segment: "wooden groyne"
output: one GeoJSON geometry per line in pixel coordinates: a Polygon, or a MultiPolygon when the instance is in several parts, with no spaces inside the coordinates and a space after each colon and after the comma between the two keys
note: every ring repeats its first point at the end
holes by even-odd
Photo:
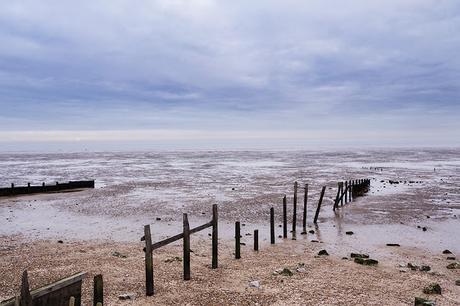
{"type": "Polygon", "coordinates": [[[94,188],[95,184],[95,180],[90,180],[88,181],[70,181],[67,183],[62,183],[56,182],[56,184],[51,185],[43,183],[37,186],[32,186],[29,182],[27,186],[15,186],[12,182],[11,187],[4,188],[0,188],[0,197],[14,196],[19,195],[32,194],[41,193],[56,192],[75,189],[94,188]]]}

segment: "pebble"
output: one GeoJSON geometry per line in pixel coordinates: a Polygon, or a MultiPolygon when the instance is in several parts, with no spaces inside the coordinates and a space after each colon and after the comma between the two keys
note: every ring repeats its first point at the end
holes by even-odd
{"type": "Polygon", "coordinates": [[[133,300],[138,296],[134,293],[124,293],[126,294],[122,294],[118,296],[119,300],[133,300]]]}
{"type": "Polygon", "coordinates": [[[256,288],[260,288],[260,281],[257,280],[249,282],[249,287],[256,288]]]}

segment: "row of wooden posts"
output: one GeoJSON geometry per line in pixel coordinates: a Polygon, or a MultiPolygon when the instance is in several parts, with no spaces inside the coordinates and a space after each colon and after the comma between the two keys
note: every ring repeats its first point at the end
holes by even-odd
{"type": "MultiPolygon", "coordinates": [[[[152,245],[150,225],[144,225],[144,236],[140,239],[145,242],[145,261],[146,283],[146,295],[151,297],[154,293],[153,254],[154,250],[178,240],[183,239],[183,280],[190,280],[191,276],[190,271],[190,235],[212,226],[212,258],[211,267],[215,270],[218,266],[218,215],[217,204],[212,205],[212,217],[211,221],[190,230],[187,213],[183,213],[183,232],[153,244],[152,245]]],[[[370,184],[370,180],[366,179],[338,183],[338,189],[336,198],[332,209],[336,210],[340,202],[342,207],[344,202],[346,203],[351,201],[355,198],[363,195],[368,191],[370,184]]],[[[240,221],[235,221],[235,259],[241,259],[241,225],[240,221]]],[[[294,189],[292,227],[292,239],[296,240],[297,202],[298,183],[294,182],[294,189]]],[[[304,194],[302,222],[302,230],[301,234],[306,234],[307,222],[308,183],[304,185],[304,194]]],[[[275,244],[275,216],[274,207],[270,207],[270,244],[275,244]]],[[[288,227],[287,218],[287,199],[284,195],[283,200],[283,238],[287,238],[288,227]]],[[[326,186],[323,185],[313,221],[316,225],[318,219],[322,202],[325,194],[326,186]]],[[[259,230],[255,229],[253,233],[254,245],[254,251],[259,251],[259,230]]]]}

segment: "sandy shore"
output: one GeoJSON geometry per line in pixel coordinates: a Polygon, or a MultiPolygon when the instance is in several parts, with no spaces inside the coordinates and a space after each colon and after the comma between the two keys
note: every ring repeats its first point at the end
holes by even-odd
{"type": "Polygon", "coordinates": [[[182,263],[178,261],[164,262],[171,258],[182,256],[181,245],[171,245],[154,252],[155,297],[146,297],[144,291],[144,257],[141,243],[65,242],[61,244],[54,241],[39,241],[31,243],[18,243],[16,239],[2,239],[0,261],[2,267],[1,298],[10,297],[17,292],[22,270],[28,269],[32,289],[75,272],[84,271],[88,272],[83,285],[83,300],[85,305],[89,305],[91,300],[93,276],[102,272],[104,279],[104,294],[107,305],[311,305],[410,305],[416,296],[429,298],[436,301],[438,305],[460,305],[460,286],[455,286],[455,280],[460,278],[460,270],[449,270],[445,268],[449,262],[444,254],[432,255],[416,249],[394,248],[392,257],[381,260],[377,254],[370,254],[371,258],[381,261],[376,267],[358,265],[350,259],[346,260],[334,253],[329,256],[316,256],[319,250],[328,248],[328,244],[303,241],[281,240],[274,246],[263,244],[259,252],[253,252],[251,244],[242,247],[242,260],[233,260],[233,246],[227,242],[220,244],[219,268],[215,270],[210,269],[210,242],[200,238],[192,238],[192,280],[182,281],[182,263]],[[408,262],[430,265],[433,270],[429,272],[413,271],[400,272],[399,264],[408,262]],[[443,290],[442,295],[426,295],[422,292],[424,287],[434,282],[440,284],[443,290]],[[135,301],[120,301],[117,296],[124,293],[136,293],[135,301]],[[288,267],[294,274],[290,276],[272,275],[275,270],[288,267]],[[249,288],[249,281],[260,281],[260,288],[249,288]],[[122,258],[111,255],[115,250],[128,257],[122,258]],[[297,271],[299,265],[306,269],[297,271]]]}

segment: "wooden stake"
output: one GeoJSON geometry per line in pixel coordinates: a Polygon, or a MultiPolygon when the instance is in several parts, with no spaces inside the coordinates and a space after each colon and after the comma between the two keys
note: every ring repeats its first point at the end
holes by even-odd
{"type": "Polygon", "coordinates": [[[153,262],[152,245],[151,236],[150,225],[145,225],[144,228],[144,235],[146,247],[145,252],[145,261],[146,283],[146,295],[151,297],[154,293],[154,285],[153,266],[153,262]]]}
{"type": "Polygon", "coordinates": [[[95,306],[98,304],[96,303],[101,303],[103,306],[103,278],[101,274],[97,274],[99,275],[94,276],[93,291],[93,305],[95,306]]]}
{"type": "Polygon", "coordinates": [[[303,216],[303,221],[302,225],[303,227],[303,231],[304,235],[306,233],[307,219],[307,208],[308,190],[308,184],[305,184],[304,191],[304,199],[303,216]]]}
{"type": "Polygon", "coordinates": [[[254,251],[258,251],[259,250],[258,235],[258,230],[254,230],[254,251]]]}
{"type": "Polygon", "coordinates": [[[32,306],[32,298],[30,294],[29,283],[28,279],[28,275],[27,270],[25,270],[22,275],[21,289],[20,298],[20,306],[32,306]]]}
{"type": "Polygon", "coordinates": [[[190,275],[190,229],[187,215],[185,212],[183,215],[183,279],[186,280],[190,280],[191,276],[190,275]]]}
{"type": "Polygon", "coordinates": [[[218,268],[218,213],[217,204],[213,204],[212,209],[213,214],[212,221],[212,269],[214,269],[218,268]]]}
{"type": "Polygon", "coordinates": [[[71,296],[69,300],[69,306],[75,306],[75,297],[71,296]]]}
{"type": "Polygon", "coordinates": [[[344,198],[345,204],[348,202],[348,181],[345,181],[345,190],[344,188],[345,196],[345,200],[344,198]]]}
{"type": "Polygon", "coordinates": [[[275,244],[275,233],[274,216],[274,209],[272,206],[270,209],[270,240],[271,244],[275,244]]]}
{"type": "Polygon", "coordinates": [[[338,182],[337,185],[337,193],[336,198],[334,202],[333,208],[334,212],[338,207],[339,198],[340,194],[340,182],[338,182]]]}
{"type": "Polygon", "coordinates": [[[298,184],[296,181],[294,184],[294,189],[293,206],[293,210],[292,229],[292,239],[295,240],[296,238],[296,225],[297,217],[296,219],[297,207],[297,194],[298,184]]]}
{"type": "Polygon", "coordinates": [[[320,209],[324,195],[326,187],[327,186],[323,186],[320,197],[317,208],[314,219],[314,222],[316,225],[317,221],[317,220],[319,216],[320,209]]]}
{"type": "Polygon", "coordinates": [[[287,203],[286,194],[283,199],[283,238],[287,238],[287,203]]]}
{"type": "Polygon", "coordinates": [[[241,258],[240,251],[240,237],[241,239],[240,230],[240,222],[238,221],[236,222],[235,223],[235,259],[239,259],[241,258]]]}

